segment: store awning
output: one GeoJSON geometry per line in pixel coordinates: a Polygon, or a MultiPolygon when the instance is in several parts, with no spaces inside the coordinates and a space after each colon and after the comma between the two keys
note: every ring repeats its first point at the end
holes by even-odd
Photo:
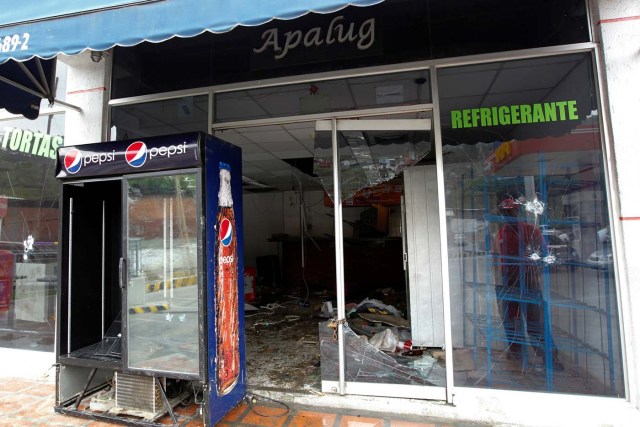
{"type": "Polygon", "coordinates": [[[379,3],[384,0],[154,0],[49,0],[45,2],[22,1],[12,3],[10,7],[0,8],[0,64],[12,59],[22,61],[37,57],[50,60],[60,54],[76,54],[86,50],[101,51],[117,46],[132,46],[144,41],[161,42],[174,37],[192,37],[207,31],[215,33],[227,32],[238,26],[253,26],[262,24],[274,19],[294,19],[310,12],[330,13],[350,5],[365,6],[379,3]]]}
{"type": "Polygon", "coordinates": [[[256,26],[275,19],[293,19],[311,12],[330,13],[350,5],[365,6],[379,3],[384,0],[139,0],[49,0],[43,3],[31,1],[13,2],[10,7],[0,7],[0,107],[32,119],[38,116],[40,100],[45,98],[78,110],[53,98],[53,87],[49,84],[55,73],[55,57],[60,54],[74,55],[86,50],[101,51],[117,46],[132,46],[145,41],[157,43],[175,37],[193,37],[206,31],[214,33],[227,32],[238,26],[256,26]]]}
{"type": "Polygon", "coordinates": [[[38,117],[42,99],[47,99],[53,105],[55,89],[54,84],[56,59],[44,60],[35,58],[22,62],[10,60],[0,65],[0,109],[4,108],[10,113],[24,116],[29,119],[34,119],[38,117]]]}

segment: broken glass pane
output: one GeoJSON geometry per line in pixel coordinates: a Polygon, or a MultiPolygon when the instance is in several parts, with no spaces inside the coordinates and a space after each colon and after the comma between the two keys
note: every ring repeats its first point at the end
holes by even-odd
{"type": "MultiPolygon", "coordinates": [[[[445,382],[445,371],[444,364],[439,363],[436,359],[426,352],[420,356],[405,357],[381,350],[367,341],[366,337],[358,335],[346,324],[343,329],[345,344],[345,380],[351,382],[385,383],[444,386],[445,382]]],[[[321,373],[323,381],[337,381],[339,365],[338,360],[338,341],[334,334],[334,329],[328,326],[328,322],[319,323],[320,348],[321,352],[321,373]]]]}
{"type": "MultiPolygon", "coordinates": [[[[338,153],[340,161],[340,170],[341,192],[343,198],[349,198],[360,190],[372,187],[390,180],[399,175],[402,171],[424,159],[432,151],[431,131],[374,130],[370,131],[338,131],[338,153]]],[[[334,195],[332,145],[331,132],[325,131],[317,131],[314,149],[314,172],[320,179],[325,189],[332,199],[334,195]]]]}
{"type": "Polygon", "coordinates": [[[441,109],[452,327],[454,352],[465,352],[466,363],[453,363],[455,385],[615,396],[624,395],[624,385],[614,270],[609,231],[608,198],[599,118],[595,106],[591,58],[589,54],[570,55],[443,69],[438,76],[441,109]]]}

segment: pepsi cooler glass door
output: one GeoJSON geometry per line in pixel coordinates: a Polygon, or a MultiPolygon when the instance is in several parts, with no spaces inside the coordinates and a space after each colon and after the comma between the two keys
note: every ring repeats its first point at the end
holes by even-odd
{"type": "Polygon", "coordinates": [[[123,283],[125,299],[124,321],[125,365],[129,370],[136,370],[169,373],[174,377],[202,378],[200,341],[200,326],[203,300],[200,287],[201,231],[199,219],[201,210],[200,191],[200,171],[195,169],[161,174],[157,173],[125,176],[123,182],[123,203],[125,220],[124,245],[126,255],[120,261],[121,279],[123,283]]]}

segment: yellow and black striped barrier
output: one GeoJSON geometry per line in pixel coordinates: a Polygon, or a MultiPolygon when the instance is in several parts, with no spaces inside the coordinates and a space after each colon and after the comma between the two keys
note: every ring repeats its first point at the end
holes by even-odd
{"type": "Polygon", "coordinates": [[[158,312],[169,310],[169,304],[164,303],[162,304],[140,306],[129,307],[129,314],[155,313],[158,312]]]}
{"type": "Polygon", "coordinates": [[[196,285],[197,283],[197,275],[190,275],[188,276],[174,277],[172,287],[171,285],[171,281],[164,281],[160,280],[148,283],[146,285],[145,289],[146,293],[157,292],[161,290],[165,289],[165,284],[167,289],[174,288],[178,288],[196,285]]]}

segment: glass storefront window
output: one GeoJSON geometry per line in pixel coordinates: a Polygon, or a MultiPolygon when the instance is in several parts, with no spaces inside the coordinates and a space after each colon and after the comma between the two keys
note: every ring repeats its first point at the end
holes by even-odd
{"type": "Polygon", "coordinates": [[[453,333],[455,386],[464,386],[616,396],[624,395],[621,346],[603,154],[591,55],[587,53],[443,69],[438,73],[441,98],[443,151],[453,333]]]}
{"type": "Polygon", "coordinates": [[[208,132],[208,95],[188,96],[179,98],[115,107],[111,108],[111,133],[110,140],[122,140],[199,131],[208,132]]]}
{"type": "Polygon", "coordinates": [[[55,161],[58,147],[63,145],[64,115],[42,115],[36,120],[17,119],[0,122],[0,347],[47,351],[53,351],[55,324],[56,275],[58,228],[58,204],[59,188],[55,178],[55,161]]]}
{"type": "Polygon", "coordinates": [[[215,101],[215,122],[226,122],[333,112],[418,104],[431,103],[431,98],[428,69],[410,72],[321,81],[314,83],[307,83],[245,90],[216,94],[215,101]]]}

